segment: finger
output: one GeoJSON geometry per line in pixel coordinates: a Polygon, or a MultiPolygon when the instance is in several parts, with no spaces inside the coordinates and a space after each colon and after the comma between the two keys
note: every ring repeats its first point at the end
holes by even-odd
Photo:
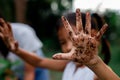
{"type": "Polygon", "coordinates": [[[8,28],[11,33],[11,35],[13,35],[12,28],[9,22],[7,22],[7,26],[8,28]]]}
{"type": "Polygon", "coordinates": [[[0,32],[4,32],[4,28],[3,30],[2,26],[0,26],[0,32]]]}
{"type": "Polygon", "coordinates": [[[81,16],[80,9],[76,9],[76,27],[78,32],[84,31],[83,30],[82,21],[81,16]]]}
{"type": "Polygon", "coordinates": [[[19,46],[18,41],[15,41],[15,46],[17,50],[19,46]]]}
{"type": "Polygon", "coordinates": [[[3,40],[4,39],[4,35],[0,32],[0,36],[3,40]]]}
{"type": "Polygon", "coordinates": [[[75,36],[75,34],[68,21],[63,15],[62,17],[62,21],[66,30],[70,37],[71,38],[75,36]]]}
{"type": "Polygon", "coordinates": [[[11,26],[9,22],[7,22],[8,28],[11,32],[12,30],[11,26]]]}
{"type": "Polygon", "coordinates": [[[68,53],[58,53],[54,55],[53,56],[52,58],[54,59],[61,60],[71,60],[72,59],[70,54],[68,53]]]}
{"type": "Polygon", "coordinates": [[[108,24],[104,24],[103,26],[97,34],[96,37],[97,40],[100,40],[103,35],[107,29],[108,28],[108,24]]]}
{"type": "Polygon", "coordinates": [[[91,35],[91,17],[89,12],[87,12],[86,15],[86,22],[85,29],[85,33],[91,35]]]}
{"type": "Polygon", "coordinates": [[[0,18],[0,23],[1,25],[4,29],[5,32],[8,28],[6,22],[5,23],[4,19],[0,18]]]}
{"type": "Polygon", "coordinates": [[[0,24],[3,28],[5,24],[4,23],[6,22],[2,19],[4,18],[0,18],[0,24]]]}

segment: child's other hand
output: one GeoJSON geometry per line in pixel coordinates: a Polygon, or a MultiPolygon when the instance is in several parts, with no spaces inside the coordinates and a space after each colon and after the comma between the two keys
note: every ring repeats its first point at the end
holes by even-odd
{"type": "Polygon", "coordinates": [[[18,46],[18,42],[14,39],[11,26],[10,23],[5,22],[1,17],[0,20],[0,36],[4,42],[6,46],[7,46],[9,50],[13,52],[17,50],[18,46]]]}
{"type": "Polygon", "coordinates": [[[107,30],[108,26],[107,24],[103,25],[103,26],[98,33],[95,34],[95,36],[91,36],[91,17],[89,12],[86,13],[86,20],[85,29],[83,29],[82,21],[81,18],[81,14],[79,9],[77,9],[76,12],[76,32],[74,31],[73,30],[66,18],[63,16],[62,15],[62,20],[66,30],[69,35],[69,37],[70,37],[73,44],[73,47],[69,53],[60,53],[53,55],[53,58],[56,59],[67,60],[71,60],[84,64],[92,64],[96,63],[97,59],[96,61],[96,57],[98,53],[98,45],[99,45],[98,43],[100,40],[105,31],[107,30]]]}

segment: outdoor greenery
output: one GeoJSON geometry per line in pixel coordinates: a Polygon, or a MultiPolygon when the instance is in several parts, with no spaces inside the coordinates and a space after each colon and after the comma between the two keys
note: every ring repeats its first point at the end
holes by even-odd
{"type": "MultiPolygon", "coordinates": [[[[46,56],[49,57],[50,57],[55,53],[59,52],[60,50],[59,44],[56,36],[55,29],[57,20],[59,19],[63,12],[71,9],[72,7],[72,0],[27,0],[27,9],[26,18],[30,25],[35,29],[38,36],[41,39],[44,44],[43,51],[44,51],[46,56]]],[[[116,11],[107,10],[103,15],[106,21],[109,24],[109,28],[107,32],[106,33],[106,37],[110,42],[111,46],[110,46],[112,54],[111,60],[109,65],[120,77],[120,36],[119,38],[120,34],[120,12],[116,11]]],[[[15,9],[13,0],[0,0],[0,13],[2,13],[6,20],[12,21],[16,21],[15,13],[15,9]]],[[[62,79],[60,78],[62,73],[58,73],[53,71],[51,71],[52,75],[51,73],[52,80],[58,80],[62,79]]]]}

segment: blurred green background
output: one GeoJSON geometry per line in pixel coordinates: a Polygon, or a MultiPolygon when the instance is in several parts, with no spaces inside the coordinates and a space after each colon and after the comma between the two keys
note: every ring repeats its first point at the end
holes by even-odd
{"type": "MultiPolygon", "coordinates": [[[[56,33],[54,27],[56,26],[56,22],[60,17],[64,11],[66,11],[71,10],[73,5],[72,4],[73,0],[0,0],[0,13],[2,13],[6,20],[10,21],[11,22],[21,22],[26,23],[32,26],[36,31],[37,36],[40,38],[44,45],[43,50],[46,56],[51,58],[54,53],[60,52],[60,49],[56,35],[56,33]]],[[[106,37],[110,42],[111,45],[110,46],[112,54],[111,60],[109,64],[109,65],[120,77],[120,36],[119,38],[120,34],[120,12],[118,11],[111,10],[107,9],[102,15],[105,19],[108,24],[109,24],[109,28],[107,32],[106,31],[107,36],[106,37]]],[[[51,80],[61,80],[62,72],[60,72],[50,71],[51,75],[51,80]]]]}

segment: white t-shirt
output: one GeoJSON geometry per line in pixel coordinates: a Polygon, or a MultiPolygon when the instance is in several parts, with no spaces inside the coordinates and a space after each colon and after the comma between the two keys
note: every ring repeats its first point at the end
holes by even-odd
{"type": "MultiPolygon", "coordinates": [[[[19,44],[20,47],[26,50],[31,52],[36,51],[36,55],[44,57],[42,56],[44,56],[43,53],[41,49],[43,45],[39,38],[37,37],[35,32],[34,29],[33,29],[28,25],[21,23],[11,23],[11,25],[13,33],[15,40],[17,40],[19,44]]],[[[24,62],[24,61],[14,54],[10,52],[9,51],[9,56],[8,54],[7,59],[9,59],[13,66],[11,68],[15,73],[17,76],[22,77],[23,76],[24,62]]]]}
{"type": "MultiPolygon", "coordinates": [[[[29,25],[21,23],[11,23],[11,25],[13,33],[15,40],[17,40],[19,44],[19,47],[23,48],[23,49],[31,52],[36,51],[41,49],[43,45],[39,38],[37,37],[35,32],[34,29],[29,26],[29,25]]],[[[8,57],[8,58],[12,57],[10,56],[15,54],[11,54],[11,51],[8,57]]],[[[41,55],[43,55],[42,53],[41,55]]]]}
{"type": "Polygon", "coordinates": [[[37,37],[35,32],[33,28],[32,28],[28,25],[20,23],[11,23],[12,28],[14,36],[15,39],[19,42],[19,46],[24,49],[28,51],[35,51],[43,46],[42,45],[42,44],[39,38],[37,37]]]}
{"type": "Polygon", "coordinates": [[[76,67],[76,64],[73,62],[69,62],[66,67],[63,73],[63,75],[62,80],[94,80],[94,78],[95,74],[87,67],[83,67],[79,68],[75,71],[76,67]]]}

